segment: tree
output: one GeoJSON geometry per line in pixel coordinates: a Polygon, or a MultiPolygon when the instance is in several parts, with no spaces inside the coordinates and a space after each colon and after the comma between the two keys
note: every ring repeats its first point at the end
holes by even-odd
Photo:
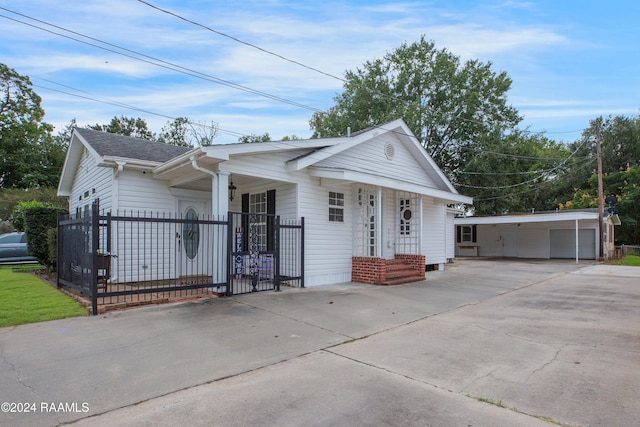
{"type": "Polygon", "coordinates": [[[57,146],[51,135],[53,127],[42,121],[44,117],[44,111],[41,106],[41,98],[34,92],[29,78],[21,75],[4,64],[0,65],[0,188],[25,188],[55,185],[64,156],[64,151],[57,146]]]}
{"type": "Polygon", "coordinates": [[[266,142],[271,141],[270,135],[267,133],[265,133],[261,135],[254,134],[241,136],[238,140],[238,142],[243,143],[247,143],[266,142]]]}
{"type": "MultiPolygon", "coordinates": [[[[616,241],[628,244],[640,244],[640,212],[639,208],[640,200],[640,165],[629,166],[626,170],[604,174],[603,179],[603,195],[614,194],[618,201],[615,206],[618,210],[621,223],[616,229],[616,241]]],[[[593,174],[586,185],[582,188],[576,190],[573,198],[560,206],[563,209],[598,208],[597,174],[593,174]]]]}
{"type": "Polygon", "coordinates": [[[572,145],[579,154],[579,162],[575,164],[564,183],[571,186],[571,192],[563,198],[566,203],[559,204],[561,209],[598,208],[598,193],[596,155],[596,137],[600,137],[602,151],[603,179],[603,195],[614,194],[618,199],[617,207],[621,224],[616,229],[616,241],[631,244],[640,244],[640,164],[640,117],[610,116],[606,118],[601,117],[591,120],[589,128],[584,131],[581,139],[572,145]]]}
{"type": "Polygon", "coordinates": [[[488,135],[478,139],[476,148],[469,148],[473,151],[457,176],[457,184],[465,194],[474,197],[474,214],[499,214],[537,210],[555,209],[559,203],[547,194],[547,189],[552,188],[569,168],[567,164],[570,155],[565,146],[550,140],[539,134],[532,134],[526,131],[515,130],[507,135],[488,135]]]}
{"type": "Polygon", "coordinates": [[[200,146],[208,146],[213,145],[213,140],[217,137],[218,131],[218,124],[212,121],[209,125],[205,122],[194,122],[185,117],[178,117],[172,121],[168,121],[166,125],[162,128],[161,132],[158,137],[158,141],[174,145],[189,147],[200,146]]]}
{"type": "Polygon", "coordinates": [[[90,129],[123,135],[149,140],[155,140],[155,134],[147,128],[148,126],[145,120],[141,118],[126,117],[122,116],[118,117],[117,116],[112,118],[109,124],[105,125],[101,125],[97,124],[89,127],[90,129]]]}
{"type": "Polygon", "coordinates": [[[508,105],[506,95],[511,85],[511,80],[504,72],[498,73],[491,70],[491,64],[473,60],[462,63],[458,57],[444,49],[439,50],[423,37],[417,42],[403,45],[382,58],[366,62],[363,67],[353,71],[347,71],[344,92],[334,98],[336,105],[326,112],[314,113],[310,122],[314,137],[328,137],[344,135],[349,127],[354,132],[402,117],[425,148],[447,175],[455,181],[456,174],[475,151],[469,149],[475,146],[478,140],[488,135],[500,135],[516,126],[522,120],[516,109],[508,105]]]}

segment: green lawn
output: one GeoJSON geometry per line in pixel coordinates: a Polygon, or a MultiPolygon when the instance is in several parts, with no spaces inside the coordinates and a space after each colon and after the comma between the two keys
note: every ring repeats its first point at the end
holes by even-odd
{"type": "Polygon", "coordinates": [[[619,260],[613,261],[612,260],[612,264],[618,265],[631,266],[640,266],[640,256],[634,255],[628,255],[623,258],[619,260]]]}
{"type": "Polygon", "coordinates": [[[50,285],[28,272],[14,272],[10,267],[1,267],[0,272],[0,327],[12,326],[16,325],[46,321],[63,318],[88,315],[88,311],[76,300],[60,292],[50,285]]]}

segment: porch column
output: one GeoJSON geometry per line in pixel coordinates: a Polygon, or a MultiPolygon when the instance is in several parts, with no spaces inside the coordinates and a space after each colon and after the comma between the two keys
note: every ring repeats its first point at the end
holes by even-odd
{"type": "Polygon", "coordinates": [[[383,212],[382,202],[383,204],[382,195],[382,189],[380,186],[376,186],[376,190],[377,192],[376,196],[377,200],[376,209],[376,222],[375,226],[377,235],[376,242],[376,256],[380,257],[384,257],[382,241],[383,233],[383,222],[382,218],[383,212]]]}
{"type": "Polygon", "coordinates": [[[215,219],[223,217],[226,218],[229,208],[228,192],[229,178],[230,173],[222,171],[217,171],[215,176],[212,181],[212,213],[215,219]]]}

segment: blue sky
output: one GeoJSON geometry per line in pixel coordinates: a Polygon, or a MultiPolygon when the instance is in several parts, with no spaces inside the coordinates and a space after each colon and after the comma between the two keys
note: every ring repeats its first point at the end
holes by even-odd
{"type": "Polygon", "coordinates": [[[559,141],[574,142],[592,119],[601,115],[638,116],[640,105],[640,4],[637,0],[604,2],[567,0],[533,1],[326,1],[318,2],[267,0],[241,2],[152,0],[148,3],[210,28],[204,29],[135,0],[93,0],[63,2],[48,0],[0,0],[0,62],[31,78],[47,112],[45,120],[59,129],[75,117],[79,125],[108,123],[113,116],[143,117],[157,133],[171,117],[185,117],[202,122],[216,122],[221,129],[217,143],[237,142],[238,135],[269,133],[274,140],[292,134],[305,138],[311,135],[308,124],[313,111],[325,110],[333,105],[333,97],[342,90],[342,81],[326,74],[341,77],[365,63],[423,35],[462,58],[492,62],[494,71],[504,71],[514,80],[508,101],[525,117],[520,127],[547,132],[547,136],[559,141]],[[219,34],[222,33],[326,73],[315,72],[219,34]],[[162,67],[134,59],[142,54],[145,61],[164,61],[162,67]],[[166,68],[178,66],[185,74],[166,68]],[[122,108],[123,103],[138,110],[122,108]]]}

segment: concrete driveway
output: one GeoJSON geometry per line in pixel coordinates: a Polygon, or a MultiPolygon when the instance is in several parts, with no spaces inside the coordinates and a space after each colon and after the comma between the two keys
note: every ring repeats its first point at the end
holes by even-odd
{"type": "Polygon", "coordinates": [[[0,412],[1,426],[100,425],[283,425],[459,426],[566,425],[640,426],[640,269],[558,261],[460,260],[443,272],[428,272],[425,282],[389,287],[347,284],[142,308],[93,317],[72,319],[0,329],[0,402],[14,403],[0,412]]]}

